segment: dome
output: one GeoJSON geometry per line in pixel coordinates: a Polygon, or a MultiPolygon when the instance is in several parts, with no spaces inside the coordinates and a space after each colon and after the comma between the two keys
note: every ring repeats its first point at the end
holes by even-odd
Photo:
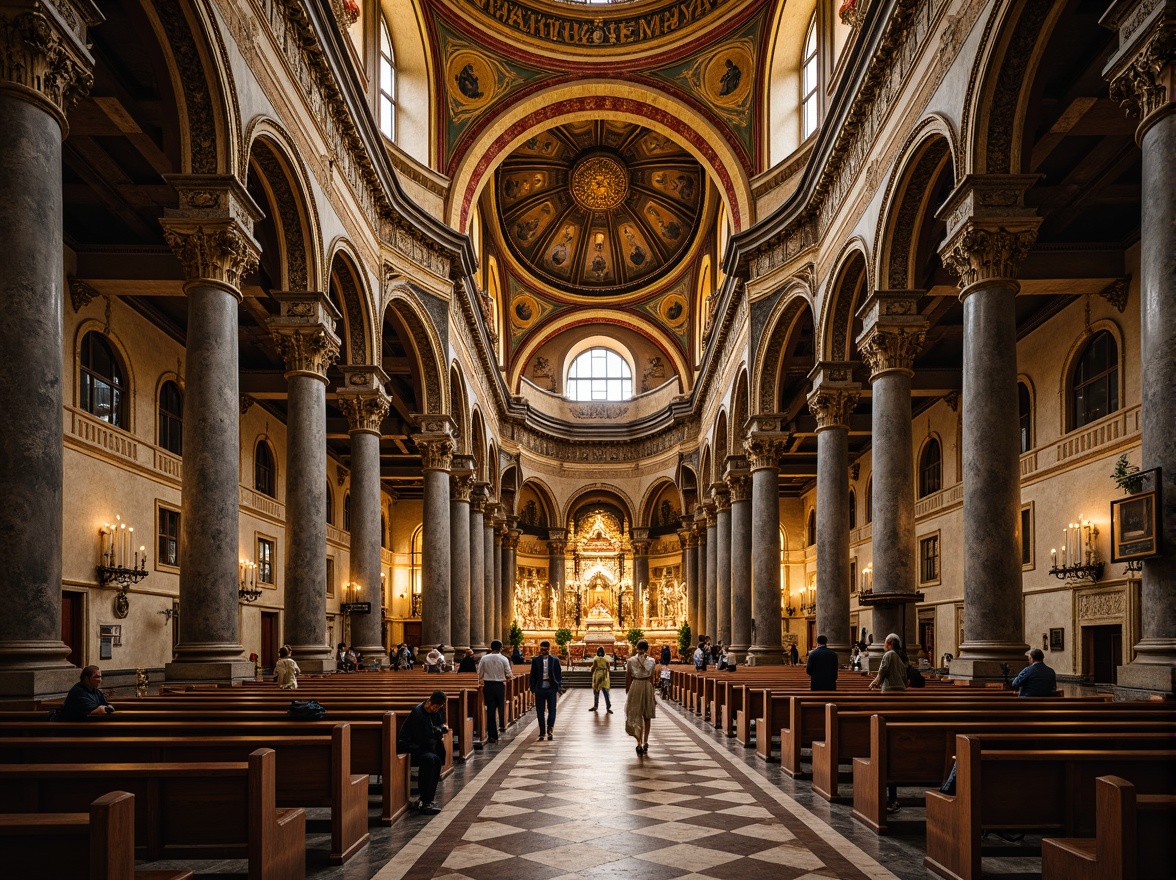
{"type": "Polygon", "coordinates": [[[676,266],[697,234],[705,180],[701,166],[684,148],[666,136],[636,124],[595,120],[557,126],[531,138],[510,153],[497,171],[495,192],[502,233],[514,257],[538,278],[560,290],[583,295],[619,295],[654,282],[676,266]]]}

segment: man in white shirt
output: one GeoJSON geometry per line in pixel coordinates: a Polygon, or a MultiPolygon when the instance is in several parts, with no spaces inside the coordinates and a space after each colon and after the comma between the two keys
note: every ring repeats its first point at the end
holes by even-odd
{"type": "Polygon", "coordinates": [[[503,644],[499,639],[491,641],[490,652],[483,656],[478,664],[478,676],[483,689],[487,720],[485,742],[490,744],[498,742],[499,725],[505,728],[504,706],[505,702],[505,681],[514,677],[510,662],[502,653],[503,644]]]}

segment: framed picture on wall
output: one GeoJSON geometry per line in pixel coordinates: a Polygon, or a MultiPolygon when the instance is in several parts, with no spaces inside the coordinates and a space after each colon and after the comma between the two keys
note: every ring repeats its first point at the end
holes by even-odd
{"type": "Polygon", "coordinates": [[[1049,632],[1049,651],[1060,651],[1064,650],[1064,628],[1051,628],[1049,632]]]}
{"type": "Polygon", "coordinates": [[[1154,488],[1113,500],[1111,506],[1111,562],[1125,562],[1153,557],[1160,553],[1161,531],[1159,523],[1161,504],[1158,478],[1153,484],[1154,488]]]}

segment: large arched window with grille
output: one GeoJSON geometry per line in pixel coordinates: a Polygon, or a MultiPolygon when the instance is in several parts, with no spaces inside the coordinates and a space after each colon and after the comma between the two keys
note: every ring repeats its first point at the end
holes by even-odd
{"type": "Polygon", "coordinates": [[[801,100],[802,140],[806,139],[816,130],[818,119],[818,48],[816,18],[815,13],[807,29],[802,59],[801,78],[801,100]]]}
{"type": "Polygon", "coordinates": [[[626,360],[610,349],[599,347],[587,350],[575,358],[568,372],[567,385],[567,397],[577,401],[618,401],[631,399],[633,386],[631,370],[626,360]]]}
{"type": "Polygon", "coordinates": [[[1070,416],[1069,430],[1074,430],[1099,419],[1119,409],[1118,388],[1118,354],[1115,339],[1108,331],[1104,330],[1095,334],[1085,346],[1072,371],[1069,384],[1070,416]]]}
{"type": "Polygon", "coordinates": [[[345,494],[343,505],[343,527],[344,531],[350,533],[351,529],[351,496],[349,492],[345,494]]]}
{"type": "Polygon", "coordinates": [[[276,463],[274,454],[268,442],[264,440],[259,440],[255,448],[255,490],[270,497],[276,497],[276,463]]]}
{"type": "Polygon", "coordinates": [[[182,455],[182,429],[183,407],[182,395],[176,382],[168,380],[164,382],[160,388],[158,406],[158,446],[177,456],[182,455]]]}
{"type": "Polygon", "coordinates": [[[128,384],[126,372],[109,340],[100,332],[93,331],[86,333],[82,341],[80,363],[80,405],[81,409],[114,426],[129,430],[127,411],[128,384]]]}
{"type": "Polygon", "coordinates": [[[863,511],[863,518],[865,523],[868,524],[872,522],[872,474],[871,478],[867,480],[864,506],[863,511]]]}
{"type": "Polygon", "coordinates": [[[806,532],[807,546],[815,545],[817,541],[817,534],[816,513],[814,508],[808,516],[806,532]]]}
{"type": "Polygon", "coordinates": [[[378,112],[380,128],[385,137],[395,141],[396,135],[396,68],[390,32],[386,21],[381,20],[380,37],[379,98],[378,112]]]}
{"type": "Polygon", "coordinates": [[[919,459],[918,496],[921,498],[938,492],[942,487],[942,455],[940,441],[936,438],[932,437],[925,443],[919,459]]]}

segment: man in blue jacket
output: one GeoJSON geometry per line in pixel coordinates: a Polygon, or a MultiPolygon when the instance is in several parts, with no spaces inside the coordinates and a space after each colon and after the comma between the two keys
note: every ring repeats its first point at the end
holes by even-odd
{"type": "Polygon", "coordinates": [[[550,642],[545,640],[540,642],[540,653],[531,660],[530,687],[536,698],[536,707],[539,730],[539,740],[553,740],[557,696],[562,686],[561,667],[558,658],[550,654],[550,642]]]}
{"type": "Polygon", "coordinates": [[[1044,663],[1044,652],[1038,648],[1034,648],[1028,653],[1032,663],[1023,669],[1011,682],[1011,687],[1018,690],[1019,697],[1049,697],[1056,696],[1057,690],[1056,675],[1054,671],[1044,663]]]}

